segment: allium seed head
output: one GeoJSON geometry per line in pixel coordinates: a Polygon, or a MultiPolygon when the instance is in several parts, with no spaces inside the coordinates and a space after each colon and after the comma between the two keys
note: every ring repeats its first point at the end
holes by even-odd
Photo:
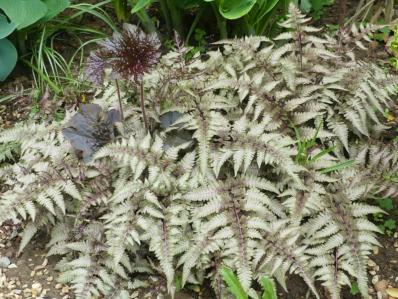
{"type": "Polygon", "coordinates": [[[110,38],[100,43],[101,48],[91,53],[87,61],[86,75],[89,80],[96,84],[102,84],[105,69],[111,69],[111,79],[123,79],[136,81],[140,81],[144,73],[151,67],[158,62],[160,55],[160,42],[155,33],[150,34],[146,34],[135,25],[128,24],[124,24],[122,33],[116,33],[110,38]]]}

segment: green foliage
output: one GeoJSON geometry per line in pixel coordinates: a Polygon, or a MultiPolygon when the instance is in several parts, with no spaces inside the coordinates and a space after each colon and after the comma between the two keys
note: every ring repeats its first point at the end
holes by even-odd
{"type": "Polygon", "coordinates": [[[359,289],[358,284],[357,282],[353,282],[351,285],[350,292],[350,294],[355,295],[353,296],[360,294],[360,290],[359,289]]]}
{"type": "MultiPolygon", "coordinates": [[[[247,299],[250,297],[243,288],[238,278],[230,268],[224,267],[221,270],[221,274],[223,279],[229,288],[229,292],[234,295],[236,299],[247,299]]],[[[261,298],[264,299],[277,299],[276,290],[275,286],[272,280],[265,276],[261,278],[261,284],[263,291],[261,298]]],[[[258,294],[256,294],[256,298],[260,298],[258,294]]]]}
{"type": "MultiPolygon", "coordinates": [[[[262,37],[226,40],[215,44],[212,51],[186,59],[189,49],[179,44],[143,75],[143,93],[149,126],[145,129],[139,95],[133,82],[123,82],[120,92],[125,116],[123,124],[103,117],[85,117],[67,110],[64,120],[58,122],[21,124],[0,133],[0,144],[19,142],[21,150],[17,163],[0,168],[0,183],[7,188],[0,193],[0,222],[17,219],[23,222],[20,251],[38,231],[52,232],[47,254],[61,256],[58,266],[61,283],[71,283],[77,298],[86,299],[94,297],[125,298],[137,291],[139,298],[153,295],[173,294],[186,285],[211,285],[216,299],[230,296],[220,270],[224,267],[234,270],[233,288],[244,296],[259,297],[264,276],[274,279],[284,290],[291,273],[300,276],[316,298],[320,298],[320,286],[324,287],[332,299],[341,299],[341,289],[355,280],[362,297],[368,299],[367,261],[373,247],[379,245],[375,235],[381,231],[368,216],[384,212],[380,207],[368,203],[373,199],[391,197],[398,195],[398,185],[390,179],[398,170],[397,144],[382,137],[389,128],[383,113],[395,103],[397,79],[370,61],[361,61],[355,54],[366,47],[367,35],[373,28],[369,26],[353,27],[342,35],[330,36],[309,25],[308,20],[296,7],[291,6],[288,17],[281,25],[287,30],[272,40],[262,37]],[[88,141],[92,152],[85,163],[80,145],[88,141]],[[74,132],[75,141],[70,143],[69,133],[74,132]]],[[[92,100],[109,116],[115,115],[114,107],[118,107],[118,95],[110,76],[92,100]]]]}
{"type": "Polygon", "coordinates": [[[336,1],[332,0],[301,0],[300,3],[300,8],[301,8],[303,12],[310,13],[314,18],[315,19],[320,19],[323,13],[324,9],[328,6],[332,5],[336,1]]]}
{"type": "MultiPolygon", "coordinates": [[[[397,225],[396,220],[392,218],[395,216],[392,216],[388,217],[383,213],[377,213],[373,215],[373,219],[374,221],[378,226],[381,231],[389,236],[391,236],[396,231],[397,225]]],[[[388,197],[384,198],[377,198],[376,201],[379,207],[385,211],[390,213],[390,212],[394,213],[394,203],[392,199],[388,197]]]]}
{"type": "Polygon", "coordinates": [[[0,72],[0,81],[4,81],[11,72],[15,66],[17,61],[17,52],[13,44],[4,38],[10,35],[15,29],[19,30],[16,32],[20,49],[23,53],[25,50],[26,29],[33,26],[39,22],[43,23],[49,21],[65,9],[70,4],[69,0],[42,0],[32,0],[28,1],[24,0],[2,0],[0,3],[0,9],[4,12],[0,14],[0,42],[0,61],[2,65],[0,72]],[[8,24],[6,17],[11,21],[8,24]]]}
{"type": "Polygon", "coordinates": [[[261,284],[263,288],[263,293],[261,297],[263,299],[277,299],[276,288],[274,282],[271,280],[266,276],[264,276],[261,280],[261,284]]]}
{"type": "Polygon", "coordinates": [[[394,34],[392,39],[389,45],[389,47],[391,50],[394,56],[394,57],[391,58],[390,61],[393,67],[397,70],[398,70],[398,27],[396,27],[394,31],[394,34]]]}
{"type": "Polygon", "coordinates": [[[4,38],[0,40],[0,62],[2,67],[0,69],[0,81],[4,81],[14,68],[16,64],[18,55],[16,50],[14,46],[8,39],[4,38]]]}
{"type": "Polygon", "coordinates": [[[248,295],[247,294],[243,288],[239,280],[235,274],[232,270],[224,266],[221,270],[221,274],[224,280],[228,286],[229,287],[229,291],[234,295],[236,299],[248,299],[248,295]]]}
{"type": "Polygon", "coordinates": [[[191,34],[199,27],[204,28],[212,33],[217,31],[221,39],[227,38],[228,36],[261,35],[274,26],[277,20],[286,13],[288,4],[291,0],[188,0],[184,1],[178,0],[162,0],[158,1],[148,0],[129,0],[132,7],[131,12],[137,16],[149,32],[156,31],[156,26],[149,16],[147,10],[153,7],[157,7],[161,13],[157,16],[165,25],[170,39],[172,32],[177,31],[186,41],[190,41],[191,34]],[[191,18],[193,11],[195,15],[195,19],[191,18]]]}

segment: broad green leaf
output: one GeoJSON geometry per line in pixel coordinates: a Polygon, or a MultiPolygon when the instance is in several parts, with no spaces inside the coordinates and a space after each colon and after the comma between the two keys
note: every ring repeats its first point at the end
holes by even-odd
{"type": "Polygon", "coordinates": [[[380,208],[382,208],[384,210],[389,211],[393,209],[394,207],[393,202],[391,198],[380,198],[376,200],[380,208]]]}
{"type": "Polygon", "coordinates": [[[47,12],[46,14],[43,18],[43,20],[47,21],[52,19],[60,13],[64,11],[70,4],[70,0],[42,0],[47,6],[47,12]]]}
{"type": "Polygon", "coordinates": [[[300,8],[303,12],[307,13],[311,11],[312,7],[312,4],[310,0],[302,0],[300,4],[300,8]]]}
{"type": "Polygon", "coordinates": [[[219,7],[219,11],[220,13],[224,18],[232,20],[240,18],[248,13],[253,7],[257,0],[220,0],[219,7]]]}
{"type": "Polygon", "coordinates": [[[8,40],[4,38],[5,39],[0,39],[0,81],[4,81],[14,68],[16,64],[17,60],[18,57],[17,52],[13,44],[8,40]]]}
{"type": "Polygon", "coordinates": [[[147,6],[151,4],[152,0],[139,0],[132,3],[135,3],[131,12],[134,13],[135,13],[141,10],[142,9],[146,8],[147,6]]]}
{"type": "Polygon", "coordinates": [[[9,23],[7,20],[6,16],[0,14],[0,39],[7,37],[9,35],[15,30],[16,26],[15,24],[11,22],[9,23]]]}
{"type": "Polygon", "coordinates": [[[248,297],[238,279],[232,270],[224,266],[221,270],[221,274],[224,280],[227,284],[229,287],[230,292],[237,298],[235,299],[248,299],[248,297]]]}
{"type": "Polygon", "coordinates": [[[267,277],[265,276],[261,279],[261,283],[263,287],[264,291],[262,295],[262,299],[277,299],[276,291],[274,283],[267,277]]]}
{"type": "Polygon", "coordinates": [[[42,1],[38,0],[0,0],[0,7],[13,23],[16,24],[18,30],[22,29],[36,22],[45,16],[47,12],[47,7],[42,1]]]}
{"type": "Polygon", "coordinates": [[[387,229],[391,231],[395,231],[396,227],[396,221],[392,219],[387,220],[384,224],[384,227],[387,229]]]}

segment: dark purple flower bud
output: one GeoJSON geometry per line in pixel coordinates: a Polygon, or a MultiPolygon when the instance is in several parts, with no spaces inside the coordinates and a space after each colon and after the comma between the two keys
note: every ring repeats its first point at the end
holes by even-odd
{"type": "Polygon", "coordinates": [[[146,34],[140,29],[134,25],[128,24],[124,24],[122,33],[116,33],[110,38],[100,43],[101,48],[91,53],[87,61],[86,77],[95,84],[99,84],[103,82],[104,70],[109,68],[111,71],[111,79],[124,79],[136,81],[140,81],[145,72],[151,67],[158,62],[160,55],[160,42],[155,33],[150,34],[146,34]]]}

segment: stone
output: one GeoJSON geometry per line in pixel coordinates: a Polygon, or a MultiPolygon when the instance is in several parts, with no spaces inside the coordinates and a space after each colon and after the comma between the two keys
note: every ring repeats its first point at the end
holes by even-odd
{"type": "Polygon", "coordinates": [[[0,260],[0,268],[7,268],[11,263],[10,259],[8,257],[4,256],[5,257],[1,257],[0,260]]]}
{"type": "Polygon", "coordinates": [[[32,284],[31,288],[31,292],[33,297],[38,297],[40,294],[42,290],[42,285],[39,283],[36,283],[32,284]]]}
{"type": "Polygon", "coordinates": [[[11,264],[6,268],[11,269],[17,268],[17,265],[13,263],[11,264]]]}
{"type": "Polygon", "coordinates": [[[372,284],[375,285],[379,280],[379,276],[377,275],[376,275],[372,277],[372,284]]]}
{"type": "Polygon", "coordinates": [[[378,291],[383,292],[387,289],[388,285],[388,281],[384,280],[379,280],[381,281],[376,282],[374,285],[375,290],[378,291]]]}
{"type": "Polygon", "coordinates": [[[61,295],[63,295],[69,293],[69,287],[68,286],[64,286],[61,290],[61,295]]]}
{"type": "Polygon", "coordinates": [[[376,263],[371,259],[369,259],[367,264],[368,264],[369,267],[376,267],[376,263]]]}

